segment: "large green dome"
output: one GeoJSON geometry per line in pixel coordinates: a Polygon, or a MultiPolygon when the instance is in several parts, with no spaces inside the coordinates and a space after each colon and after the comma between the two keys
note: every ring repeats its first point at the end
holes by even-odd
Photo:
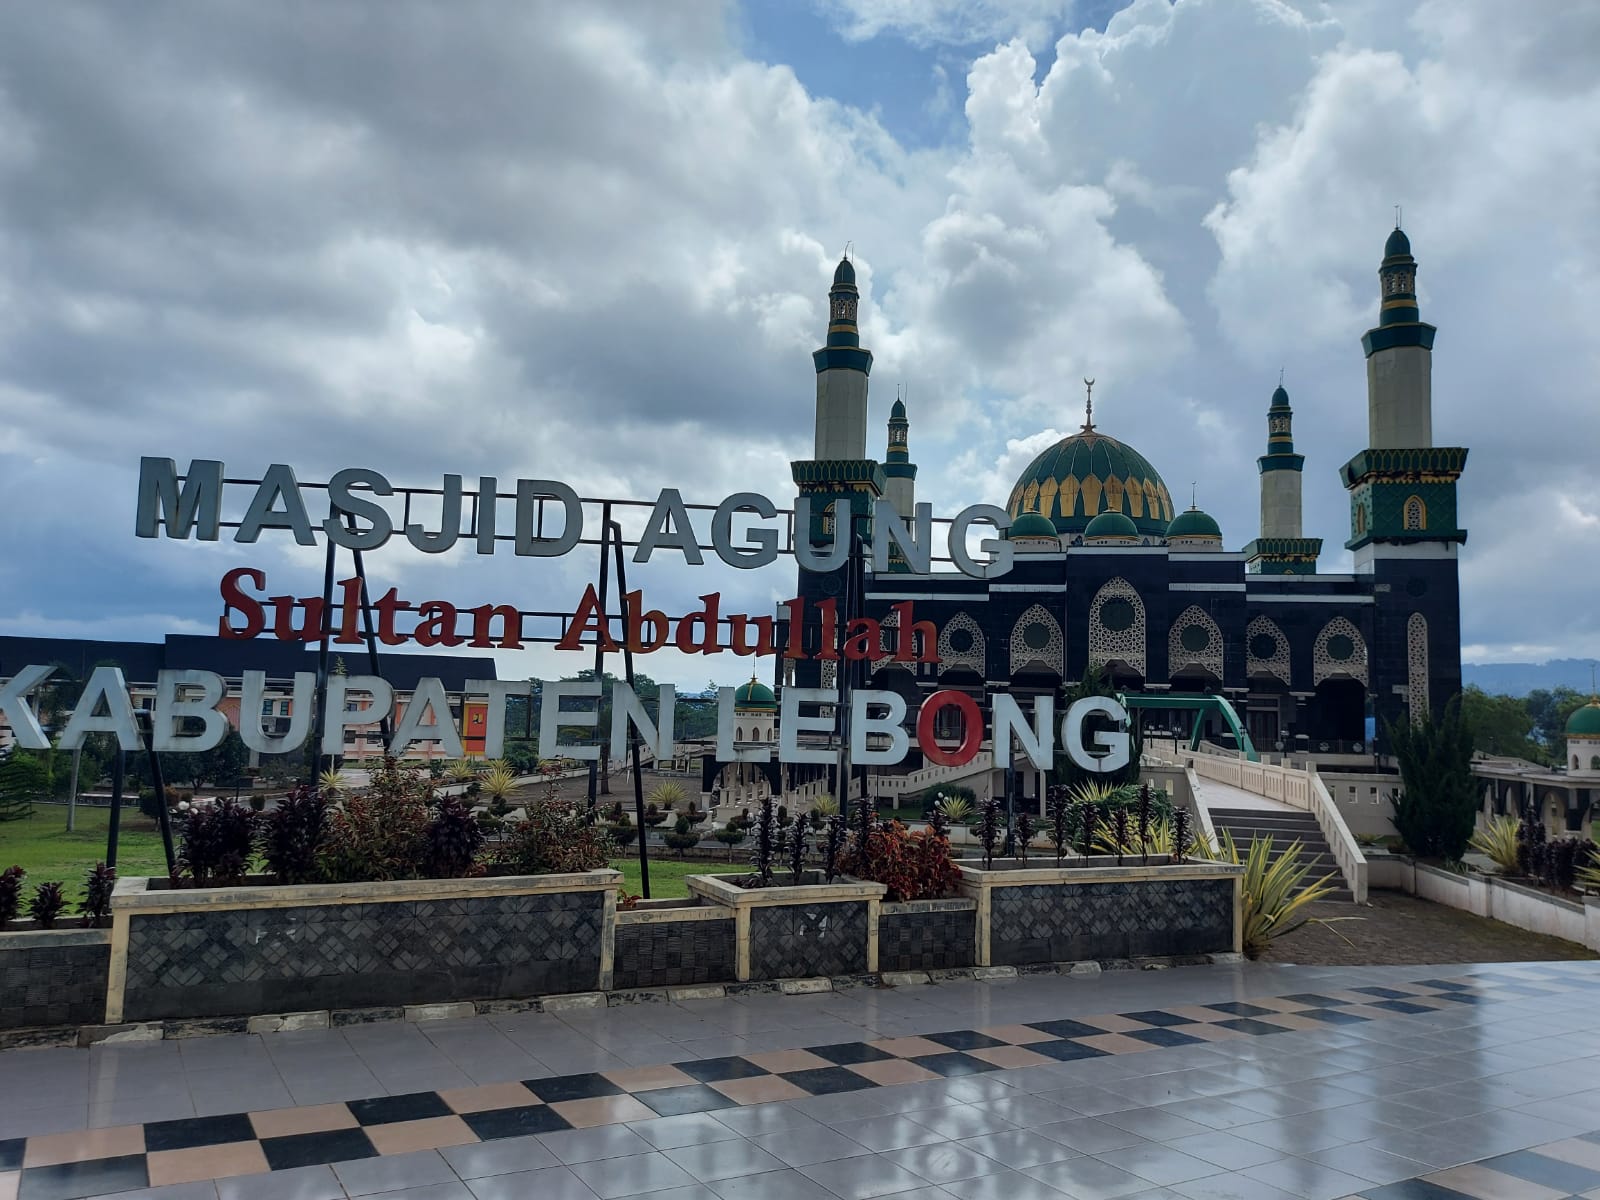
{"type": "Polygon", "coordinates": [[[755,710],[776,711],[777,703],[773,690],[753,677],[750,681],[735,690],[735,708],[739,710],[755,710]]]}
{"type": "Polygon", "coordinates": [[[1575,710],[1569,719],[1565,731],[1567,736],[1592,737],[1600,737],[1600,700],[1592,699],[1589,703],[1575,710]]]}
{"type": "Polygon", "coordinates": [[[1081,535],[1094,517],[1106,511],[1127,515],[1141,537],[1163,538],[1175,514],[1166,485],[1148,461],[1133,448],[1090,427],[1065,438],[1041,453],[1020,476],[1006,505],[1013,519],[1031,509],[1050,519],[1058,533],[1081,535]]]}

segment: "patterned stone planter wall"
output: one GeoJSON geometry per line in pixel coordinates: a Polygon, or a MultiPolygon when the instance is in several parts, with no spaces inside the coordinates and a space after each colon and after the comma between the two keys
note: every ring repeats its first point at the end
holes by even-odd
{"type": "Polygon", "coordinates": [[[1109,960],[1238,952],[1242,948],[1239,895],[1242,866],[1206,863],[1011,869],[997,865],[993,871],[962,863],[962,893],[977,902],[979,965],[1020,965],[1043,962],[1109,960]]]}
{"type": "Polygon", "coordinates": [[[621,989],[667,987],[734,981],[736,966],[736,919],[720,907],[704,906],[627,911],[617,913],[614,973],[614,987],[621,989]]]}
{"type": "Polygon", "coordinates": [[[974,964],[976,949],[976,902],[970,898],[883,903],[880,908],[878,931],[878,969],[883,972],[914,971],[966,967],[974,964]]]}
{"type": "Polygon", "coordinates": [[[686,876],[686,883],[691,893],[731,913],[736,921],[737,981],[859,974],[878,971],[878,911],[887,888],[880,884],[840,881],[832,883],[745,889],[719,876],[686,876]]]}
{"type": "Polygon", "coordinates": [[[59,929],[0,933],[0,1030],[100,1023],[104,1019],[110,936],[110,930],[59,929]]]}
{"type": "Polygon", "coordinates": [[[110,1022],[370,1007],[559,994],[610,987],[618,872],[606,870],[583,874],[338,885],[152,890],[148,879],[120,879],[114,892],[110,966],[105,1019],[110,1022]]]}

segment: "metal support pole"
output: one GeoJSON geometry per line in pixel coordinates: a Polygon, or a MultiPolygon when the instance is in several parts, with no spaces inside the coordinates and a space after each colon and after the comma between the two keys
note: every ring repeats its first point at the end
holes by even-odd
{"type": "Polygon", "coordinates": [[[125,762],[126,754],[118,743],[113,756],[112,765],[112,786],[111,809],[108,820],[108,831],[105,863],[108,868],[115,869],[119,848],[121,813],[125,782],[125,762]]]}
{"type": "Polygon", "coordinates": [[[166,789],[159,757],[153,748],[153,721],[149,713],[141,714],[141,730],[150,766],[153,784],[158,800],[157,804],[158,820],[169,877],[176,874],[177,868],[170,817],[166,800],[166,789]]]}
{"type": "Polygon", "coordinates": [[[318,662],[313,716],[307,746],[308,785],[316,786],[319,775],[320,740],[317,726],[327,724],[326,702],[333,585],[336,545],[328,538],[326,549],[318,662]]]}
{"type": "MultiPolygon", "coordinates": [[[[613,526],[610,504],[605,502],[602,512],[602,532],[599,549],[600,563],[598,597],[598,611],[600,615],[601,631],[596,638],[594,668],[595,680],[603,686],[605,654],[604,645],[609,628],[608,603],[610,559],[607,552],[613,526]]],[[[597,758],[589,764],[587,797],[589,810],[593,811],[597,804],[598,783],[600,763],[597,758]]],[[[599,751],[603,755],[607,753],[608,747],[602,744],[599,751]]]]}
{"type": "MultiPolygon", "coordinates": [[[[630,724],[628,730],[635,803],[635,816],[638,833],[638,848],[641,876],[641,897],[647,900],[651,898],[642,776],[637,730],[630,724]]],[[[635,678],[632,647],[627,635],[626,608],[627,587],[621,528],[617,522],[608,522],[607,533],[612,539],[619,592],[623,599],[624,627],[623,649],[625,677],[629,687],[634,688],[635,678]]],[[[658,691],[658,726],[666,717],[660,710],[660,697],[658,691]]]]}
{"type": "MultiPolygon", "coordinates": [[[[352,554],[359,583],[360,599],[365,639],[368,652],[369,670],[372,675],[381,677],[375,629],[364,568],[363,552],[353,549],[352,554]]],[[[392,739],[392,722],[387,712],[380,723],[384,745],[388,746],[392,739]]],[[[353,533],[356,529],[354,515],[346,513],[346,525],[353,533]]],[[[327,581],[331,588],[331,574],[327,581]]]]}

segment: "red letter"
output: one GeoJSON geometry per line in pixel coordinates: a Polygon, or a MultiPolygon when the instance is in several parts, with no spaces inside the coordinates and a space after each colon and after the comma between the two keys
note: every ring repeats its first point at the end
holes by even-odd
{"type": "Polygon", "coordinates": [[[837,601],[829,599],[818,602],[817,607],[821,615],[821,626],[820,647],[816,659],[823,661],[838,661],[839,655],[836,644],[837,638],[836,630],[837,624],[837,601]]]}
{"type": "Polygon", "coordinates": [[[428,646],[441,645],[454,647],[465,640],[455,632],[458,613],[451,603],[439,601],[423,601],[418,608],[419,620],[412,636],[418,645],[428,646]]]}
{"type": "Polygon", "coordinates": [[[648,653],[661,648],[668,640],[668,618],[657,609],[641,614],[643,606],[642,591],[627,592],[624,598],[627,648],[637,653],[648,653]],[[643,636],[643,627],[647,622],[651,628],[650,637],[647,643],[643,636]]]}
{"type": "Polygon", "coordinates": [[[291,641],[298,640],[310,642],[320,640],[324,606],[321,597],[306,597],[299,600],[286,595],[269,598],[275,609],[274,636],[280,640],[291,641]],[[292,615],[296,607],[303,607],[305,612],[301,628],[297,632],[292,625],[292,615]]]}
{"type": "Polygon", "coordinates": [[[775,651],[773,618],[768,616],[751,617],[743,615],[733,615],[728,618],[730,626],[730,647],[736,655],[773,655],[775,651]],[[758,632],[757,646],[751,647],[746,642],[747,626],[754,624],[758,632]]]}
{"type": "Polygon", "coordinates": [[[589,584],[572,621],[563,637],[556,644],[557,649],[572,650],[583,648],[582,635],[592,629],[607,652],[616,651],[618,647],[610,635],[604,616],[600,611],[599,602],[594,585],[589,584]]]}
{"type": "Polygon", "coordinates": [[[357,621],[359,613],[361,590],[361,581],[357,576],[340,581],[339,585],[342,589],[340,630],[334,641],[343,644],[359,644],[362,640],[357,631],[357,621]]]}
{"type": "Polygon", "coordinates": [[[971,761],[976,755],[981,745],[982,735],[981,715],[975,701],[963,692],[948,689],[934,692],[922,706],[917,719],[917,740],[924,757],[935,765],[959,766],[971,761]],[[946,751],[937,744],[934,733],[935,718],[939,710],[952,705],[961,711],[964,724],[962,740],[954,751],[946,751]]]}
{"type": "Polygon", "coordinates": [[[469,645],[478,648],[520,649],[523,645],[520,635],[522,618],[520,612],[511,605],[492,606],[487,604],[467,610],[474,616],[474,633],[469,645]],[[497,644],[490,636],[490,623],[498,615],[503,621],[501,638],[497,644]]]}
{"type": "Polygon", "coordinates": [[[675,639],[678,649],[686,653],[698,652],[708,655],[722,652],[723,647],[719,644],[718,609],[720,601],[720,593],[711,593],[700,597],[704,606],[702,610],[688,615],[679,621],[675,639]],[[693,639],[693,631],[696,621],[705,625],[705,632],[697,644],[693,639]]]}
{"type": "Polygon", "coordinates": [[[218,635],[225,639],[249,639],[257,636],[265,629],[265,613],[259,601],[245,594],[239,587],[239,580],[248,579],[256,589],[265,589],[265,577],[262,571],[247,566],[228,571],[221,580],[220,591],[225,607],[224,615],[219,619],[218,635]],[[230,624],[229,616],[235,610],[245,617],[243,629],[236,629],[230,624]]]}
{"type": "Polygon", "coordinates": [[[853,618],[848,622],[843,649],[844,659],[851,661],[877,661],[886,656],[881,646],[881,628],[877,620],[870,618],[853,618]]]}
{"type": "Polygon", "coordinates": [[[787,611],[787,625],[786,648],[784,654],[784,659],[802,660],[807,657],[803,648],[803,628],[804,602],[803,598],[795,598],[784,602],[783,606],[787,611]]]}
{"type": "Polygon", "coordinates": [[[398,600],[396,588],[391,587],[375,604],[379,617],[377,633],[378,640],[387,645],[400,645],[409,640],[409,635],[397,633],[394,628],[394,619],[398,611],[410,611],[412,607],[409,603],[398,600]]]}
{"type": "Polygon", "coordinates": [[[897,615],[897,641],[894,662],[938,663],[937,644],[938,638],[937,629],[932,621],[915,622],[913,612],[913,602],[905,601],[893,605],[891,611],[897,615]],[[921,652],[916,651],[916,643],[918,636],[921,640],[921,652]]]}

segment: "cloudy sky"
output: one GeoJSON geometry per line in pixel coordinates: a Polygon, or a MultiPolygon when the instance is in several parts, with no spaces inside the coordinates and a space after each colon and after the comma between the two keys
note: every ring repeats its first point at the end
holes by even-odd
{"type": "MultiPolygon", "coordinates": [[[[1030,457],[1081,422],[1083,375],[1094,375],[1099,425],[1144,452],[1180,497],[1194,487],[1234,550],[1254,535],[1267,399],[1283,369],[1306,462],[1306,533],[1327,539],[1324,570],[1346,570],[1347,507],[1335,470],[1365,443],[1365,377],[1358,337],[1377,318],[1377,263],[1398,202],[1419,261],[1423,317],[1436,325],[1435,439],[1472,448],[1462,495],[1465,652],[1474,661],[1600,653],[1600,498],[1593,487],[1600,369],[1600,5],[1550,0],[1531,10],[1499,0],[770,0],[125,4],[64,2],[0,7],[0,509],[0,632],[125,638],[215,629],[219,575],[244,563],[265,567],[274,592],[316,592],[321,556],[270,536],[254,546],[135,539],[133,513],[138,456],[222,458],[235,476],[287,461],[308,481],[350,464],[377,467],[397,483],[436,487],[442,472],[562,478],[587,495],[648,496],[671,484],[697,502],[748,489],[789,496],[788,461],[809,454],[814,393],[810,353],[824,335],[826,282],[843,246],[853,243],[873,368],[871,435],[877,445],[897,385],[909,390],[919,490],[941,513],[1004,497],[1030,457]]],[[[571,608],[593,562],[413,555],[392,545],[370,558],[375,585],[411,597],[571,608]]],[[[632,576],[669,613],[714,588],[754,611],[792,593],[788,565],[753,574],[655,561],[632,576]]],[[[655,658],[642,667],[684,683],[737,679],[736,662],[655,658]]],[[[560,674],[583,664],[545,652],[502,656],[504,674],[560,674]]]]}

